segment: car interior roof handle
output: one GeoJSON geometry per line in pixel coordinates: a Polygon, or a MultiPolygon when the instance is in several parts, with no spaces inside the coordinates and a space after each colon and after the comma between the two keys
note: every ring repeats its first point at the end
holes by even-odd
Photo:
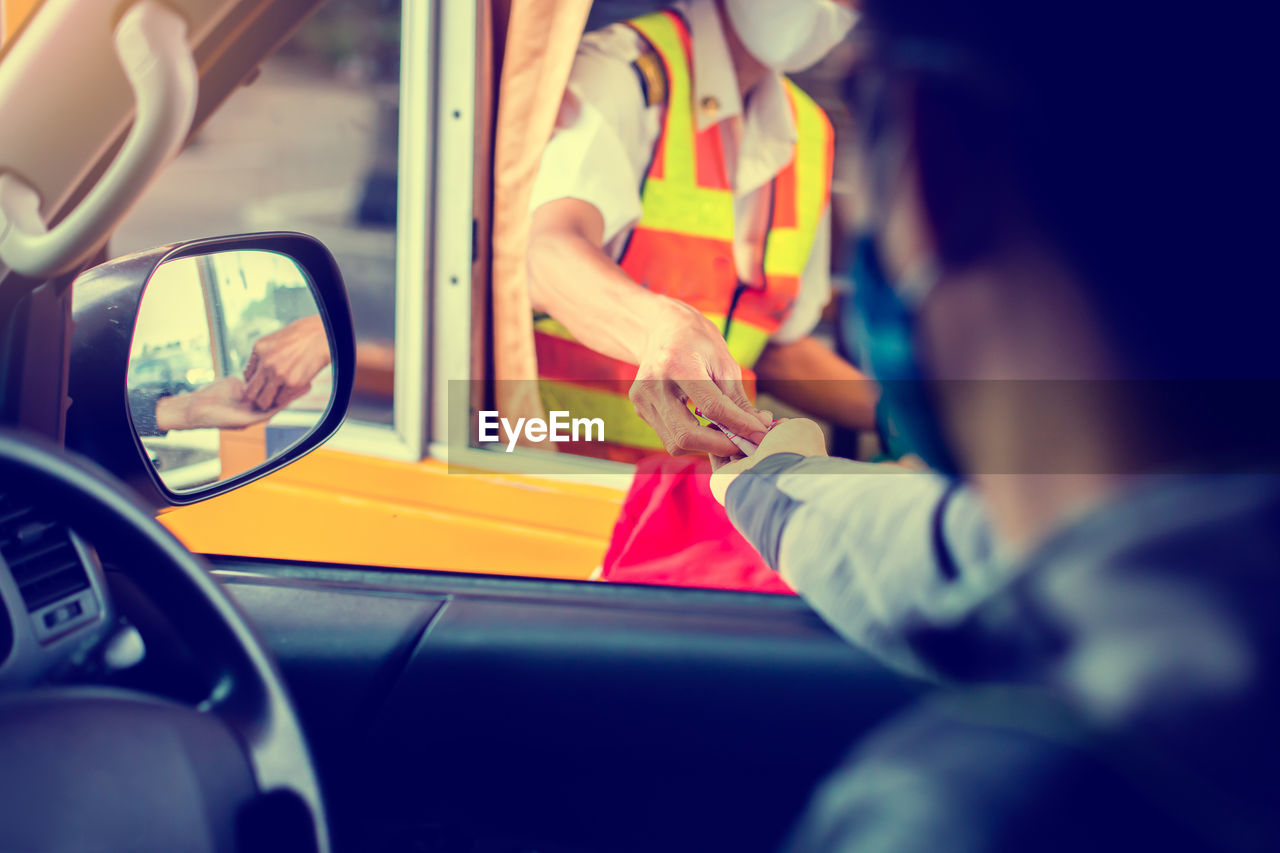
{"type": "Polygon", "coordinates": [[[198,76],[191,48],[187,41],[187,24],[180,14],[156,0],[141,0],[122,15],[114,33],[115,50],[134,94],[137,108],[133,125],[118,154],[89,194],[56,226],[49,230],[40,215],[40,194],[30,183],[11,171],[0,172],[0,263],[26,276],[47,276],[68,269],[95,248],[143,192],[149,182],[177,153],[188,135],[194,118],[198,91],[198,76]]]}

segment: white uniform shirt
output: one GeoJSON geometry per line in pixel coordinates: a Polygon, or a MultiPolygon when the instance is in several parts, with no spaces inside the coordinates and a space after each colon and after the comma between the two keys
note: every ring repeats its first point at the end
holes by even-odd
{"type": "MultiPolygon", "coordinates": [[[[663,122],[664,106],[647,106],[633,64],[646,46],[639,34],[621,23],[584,35],[574,63],[555,131],[545,150],[532,191],[530,212],[548,202],[570,197],[596,206],[604,220],[604,248],[616,262],[642,212],[641,190],[663,122]]],[[[744,111],[736,77],[714,0],[685,0],[672,4],[689,22],[693,44],[692,75],[695,114],[699,132],[720,121],[727,173],[733,176],[735,227],[734,256],[739,278],[748,284],[760,285],[762,229],[766,227],[769,183],[792,160],[797,132],[781,74],[770,74],[754,90],[744,111]]],[[[792,312],[770,339],[781,344],[795,341],[811,333],[830,297],[830,208],[822,216],[792,312]]]]}

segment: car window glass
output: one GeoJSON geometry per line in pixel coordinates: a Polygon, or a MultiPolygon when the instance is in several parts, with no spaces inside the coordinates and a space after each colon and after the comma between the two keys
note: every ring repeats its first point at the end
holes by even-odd
{"type": "Polygon", "coordinates": [[[298,230],[319,237],[336,256],[350,297],[358,344],[358,374],[349,419],[390,425],[393,415],[400,28],[400,0],[333,0],[320,8],[279,51],[270,57],[250,83],[231,96],[152,186],[114,233],[109,253],[118,255],[172,242],[223,234],[275,230],[298,230]]]}
{"type": "MultiPolygon", "coordinates": [[[[575,455],[631,463],[663,451],[658,435],[632,415],[634,406],[626,397],[633,375],[613,359],[601,358],[576,344],[573,334],[554,314],[535,312],[532,318],[539,378],[537,389],[502,389],[528,384],[517,379],[499,383],[488,397],[473,396],[465,442],[459,441],[460,430],[451,427],[449,443],[501,453],[523,448],[547,451],[521,461],[516,469],[555,473],[559,466],[555,458],[575,455]],[[504,399],[539,402],[540,406],[524,405],[506,421],[502,421],[504,399]],[[512,431],[520,416],[527,416],[525,432],[513,437],[512,431]],[[530,423],[539,431],[530,435],[530,423]]],[[[824,305],[805,298],[804,316],[815,321],[809,336],[856,362],[856,354],[838,339],[834,321],[836,301],[848,290],[850,259],[841,241],[836,239],[861,199],[851,175],[838,158],[825,221],[819,221],[814,231],[827,230],[819,241],[830,267],[814,276],[805,264],[805,288],[808,293],[820,292],[829,282],[831,297],[824,305]]],[[[556,164],[559,175],[540,176],[534,183],[533,198],[544,201],[557,198],[556,192],[592,198],[613,194],[618,184],[592,178],[589,169],[577,167],[584,148],[593,137],[592,121],[573,123],[575,112],[562,108],[557,127],[573,126],[576,139],[542,160],[541,169],[556,164]]],[[[852,136],[852,124],[838,87],[848,60],[848,45],[839,46],[813,67],[787,77],[816,102],[832,123],[835,146],[843,146],[852,136]]],[[[595,0],[588,13],[585,29],[589,34],[672,6],[669,0],[595,0]]],[[[842,455],[868,457],[878,450],[875,437],[835,425],[826,425],[834,449],[842,455]]],[[[721,329],[738,326],[731,352],[758,332],[731,308],[703,309],[721,329]]],[[[781,417],[811,414],[764,391],[756,399],[757,405],[781,417]]],[[[617,74],[615,85],[635,88],[647,74],[663,75],[640,62],[617,74]]],[[[578,80],[582,98],[599,97],[596,120],[613,115],[598,82],[578,80]]],[[[636,246],[630,227],[605,243],[606,255],[626,254],[636,246]]],[[[596,52],[587,55],[587,66],[602,70],[600,55],[625,43],[625,37],[596,42],[596,52]]],[[[597,147],[632,154],[631,148],[607,137],[597,147]]],[[[693,287],[687,283],[673,288],[656,288],[679,298],[678,287],[693,287]]],[[[648,125],[638,122],[625,128],[636,133],[648,125]]],[[[494,347],[505,347],[499,328],[494,347]]],[[[480,364],[487,355],[481,351],[472,357],[480,364]]],[[[689,12],[695,4],[686,2],[679,10],[689,12]]],[[[733,259],[742,264],[736,244],[733,259]]],[[[487,342],[474,342],[481,350],[487,342]]]]}
{"type": "MultiPolygon", "coordinates": [[[[116,236],[115,252],[219,232],[290,228],[314,233],[335,252],[351,295],[361,345],[354,419],[388,417],[426,441],[400,455],[387,452],[391,430],[380,430],[366,443],[333,445],[231,496],[164,514],[164,522],[195,551],[255,557],[554,578],[780,590],[775,573],[758,565],[734,587],[714,575],[724,559],[707,557],[705,544],[734,534],[712,498],[635,490],[632,467],[573,455],[476,441],[480,415],[495,408],[495,362],[505,345],[488,300],[486,198],[496,181],[490,151],[503,128],[486,126],[485,116],[501,112],[503,93],[492,76],[511,55],[485,49],[487,38],[499,40],[514,22],[497,3],[487,32],[483,3],[403,4],[403,105],[385,59],[401,34],[390,5],[369,0],[338,0],[322,7],[290,43],[264,64],[260,77],[225,104],[116,236]],[[426,373],[414,420],[408,392],[380,411],[359,397],[362,383],[377,368],[370,349],[393,339],[402,352],[419,345],[418,359],[402,354],[394,367],[397,380],[426,373]],[[394,213],[380,187],[395,201],[395,112],[401,113],[400,232],[378,220],[378,210],[394,213]],[[670,568],[662,574],[637,572],[631,559],[649,556],[670,568]],[[622,540],[643,545],[615,560],[622,540]],[[411,228],[416,192],[425,213],[411,228]],[[488,103],[490,86],[497,88],[498,109],[488,103]],[[640,530],[637,517],[658,521],[640,530]],[[423,301],[404,309],[411,294],[423,301]]],[[[835,95],[839,73],[820,66],[795,79],[831,115],[838,141],[846,132],[835,95]]],[[[585,26],[592,30],[662,8],[660,0],[596,0],[585,26]]],[[[545,84],[527,95],[559,105],[562,93],[545,84]]],[[[833,219],[847,186],[837,174],[833,219]]],[[[824,320],[815,333],[830,345],[832,326],[824,320]]],[[[843,257],[832,255],[836,290],[843,257]]]]}
{"type": "MultiPolygon", "coordinates": [[[[612,509],[609,525],[596,525],[596,505],[579,515],[562,514],[544,524],[601,539],[606,546],[589,576],[606,581],[718,587],[782,593],[787,588],[736,533],[708,492],[700,457],[672,458],[651,441],[652,430],[642,436],[616,428],[631,426],[626,365],[610,359],[591,360],[572,343],[571,334],[549,313],[533,315],[535,364],[522,360],[524,339],[502,337],[514,327],[501,316],[492,324],[493,340],[473,335],[469,375],[489,381],[479,394],[475,384],[457,382],[459,360],[436,366],[435,382],[450,385],[449,410],[470,416],[450,419],[446,430],[436,429],[437,440],[448,440],[450,468],[466,477],[469,471],[551,476],[570,485],[606,483],[627,493],[612,509]],[[536,384],[524,378],[533,370],[542,378],[536,384]],[[674,471],[695,473],[689,477],[667,477],[674,471]],[[500,355],[506,364],[501,373],[494,363],[500,355]],[[615,464],[640,461],[638,467],[615,464]]],[[[838,238],[860,198],[855,173],[839,168],[831,185],[803,196],[811,201],[830,190],[829,203],[805,209],[816,247],[819,234],[825,236],[825,247],[800,259],[820,258],[809,281],[831,286],[809,290],[834,299],[813,299],[804,315],[811,323],[810,343],[851,356],[837,336],[835,303],[847,290],[849,260],[838,238]]],[[[499,140],[519,139],[524,128],[518,123],[502,125],[504,98],[545,97],[560,107],[556,126],[591,129],[615,104],[602,82],[652,93],[645,83],[664,73],[647,63],[604,69],[599,52],[587,51],[588,62],[599,74],[579,82],[583,97],[598,96],[600,107],[590,121],[575,125],[573,101],[546,87],[532,94],[521,89],[522,78],[513,78],[510,97],[499,88],[499,140]]],[[[819,162],[826,141],[839,146],[856,135],[839,93],[849,55],[846,43],[809,70],[788,76],[827,115],[835,139],[825,138],[824,122],[808,107],[807,163],[819,162]]],[[[880,452],[875,431],[864,425],[850,426],[845,423],[822,423],[833,454],[868,459],[880,452]]],[[[595,0],[584,25],[588,33],[668,6],[661,0],[595,0]]],[[[578,179],[591,192],[601,191],[584,168],[582,134],[559,157],[542,157],[539,169],[554,161],[562,170],[546,200],[579,196],[554,194],[578,179]]],[[[757,404],[781,417],[809,414],[794,398],[787,401],[761,393],[757,404]]],[[[496,205],[506,204],[518,181],[505,182],[504,159],[516,154],[499,149],[496,205]]],[[[491,571],[534,574],[535,554],[513,555],[509,567],[491,571]]],[[[492,291],[496,313],[507,279],[493,282],[478,278],[474,283],[479,296],[492,291]]],[[[825,403],[839,393],[855,398],[862,392],[829,379],[822,390],[825,403]]],[[[625,46],[627,31],[619,28],[612,37],[596,40],[596,51],[625,46]]],[[[505,61],[517,67],[538,62],[511,43],[505,61]]],[[[579,557],[564,550],[565,577],[582,577],[583,562],[572,575],[567,567],[579,557]]],[[[522,523],[537,508],[527,499],[513,515],[522,523]]],[[[549,515],[571,502],[563,498],[543,501],[549,515]]],[[[494,232],[495,256],[504,235],[494,232]]],[[[792,183],[792,206],[800,204],[792,183]]],[[[858,401],[860,414],[871,408],[858,401]]],[[[809,167],[805,175],[822,174],[809,167]]]]}

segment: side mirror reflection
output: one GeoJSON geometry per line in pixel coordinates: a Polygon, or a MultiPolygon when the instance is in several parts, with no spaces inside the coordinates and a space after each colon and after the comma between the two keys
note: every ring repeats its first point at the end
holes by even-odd
{"type": "Polygon", "coordinates": [[[331,378],[332,342],[319,311],[317,294],[303,269],[287,254],[249,248],[167,260],[154,271],[142,294],[129,356],[127,392],[133,427],[156,473],[171,492],[190,493],[270,463],[313,433],[332,405],[334,391],[331,378]]]}

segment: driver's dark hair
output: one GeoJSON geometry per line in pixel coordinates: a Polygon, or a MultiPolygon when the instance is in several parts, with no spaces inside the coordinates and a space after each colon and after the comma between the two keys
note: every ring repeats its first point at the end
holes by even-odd
{"type": "Polygon", "coordinates": [[[1136,375],[1159,378],[1280,376],[1280,318],[1271,311],[1280,282],[1272,161],[1280,154],[1260,131],[1272,122],[1276,95],[1265,78],[1250,67],[1275,54],[1259,43],[1270,30],[1261,14],[1233,1],[1192,5],[1124,0],[864,0],[864,26],[876,48],[911,43],[928,58],[928,44],[948,46],[935,52],[939,66],[923,74],[959,116],[973,103],[972,120],[999,127],[1003,164],[1038,225],[1085,281],[1089,299],[1136,375]],[[946,67],[962,56],[965,74],[950,75],[946,67]],[[985,76],[994,84],[988,93],[974,80],[985,76]]]}

